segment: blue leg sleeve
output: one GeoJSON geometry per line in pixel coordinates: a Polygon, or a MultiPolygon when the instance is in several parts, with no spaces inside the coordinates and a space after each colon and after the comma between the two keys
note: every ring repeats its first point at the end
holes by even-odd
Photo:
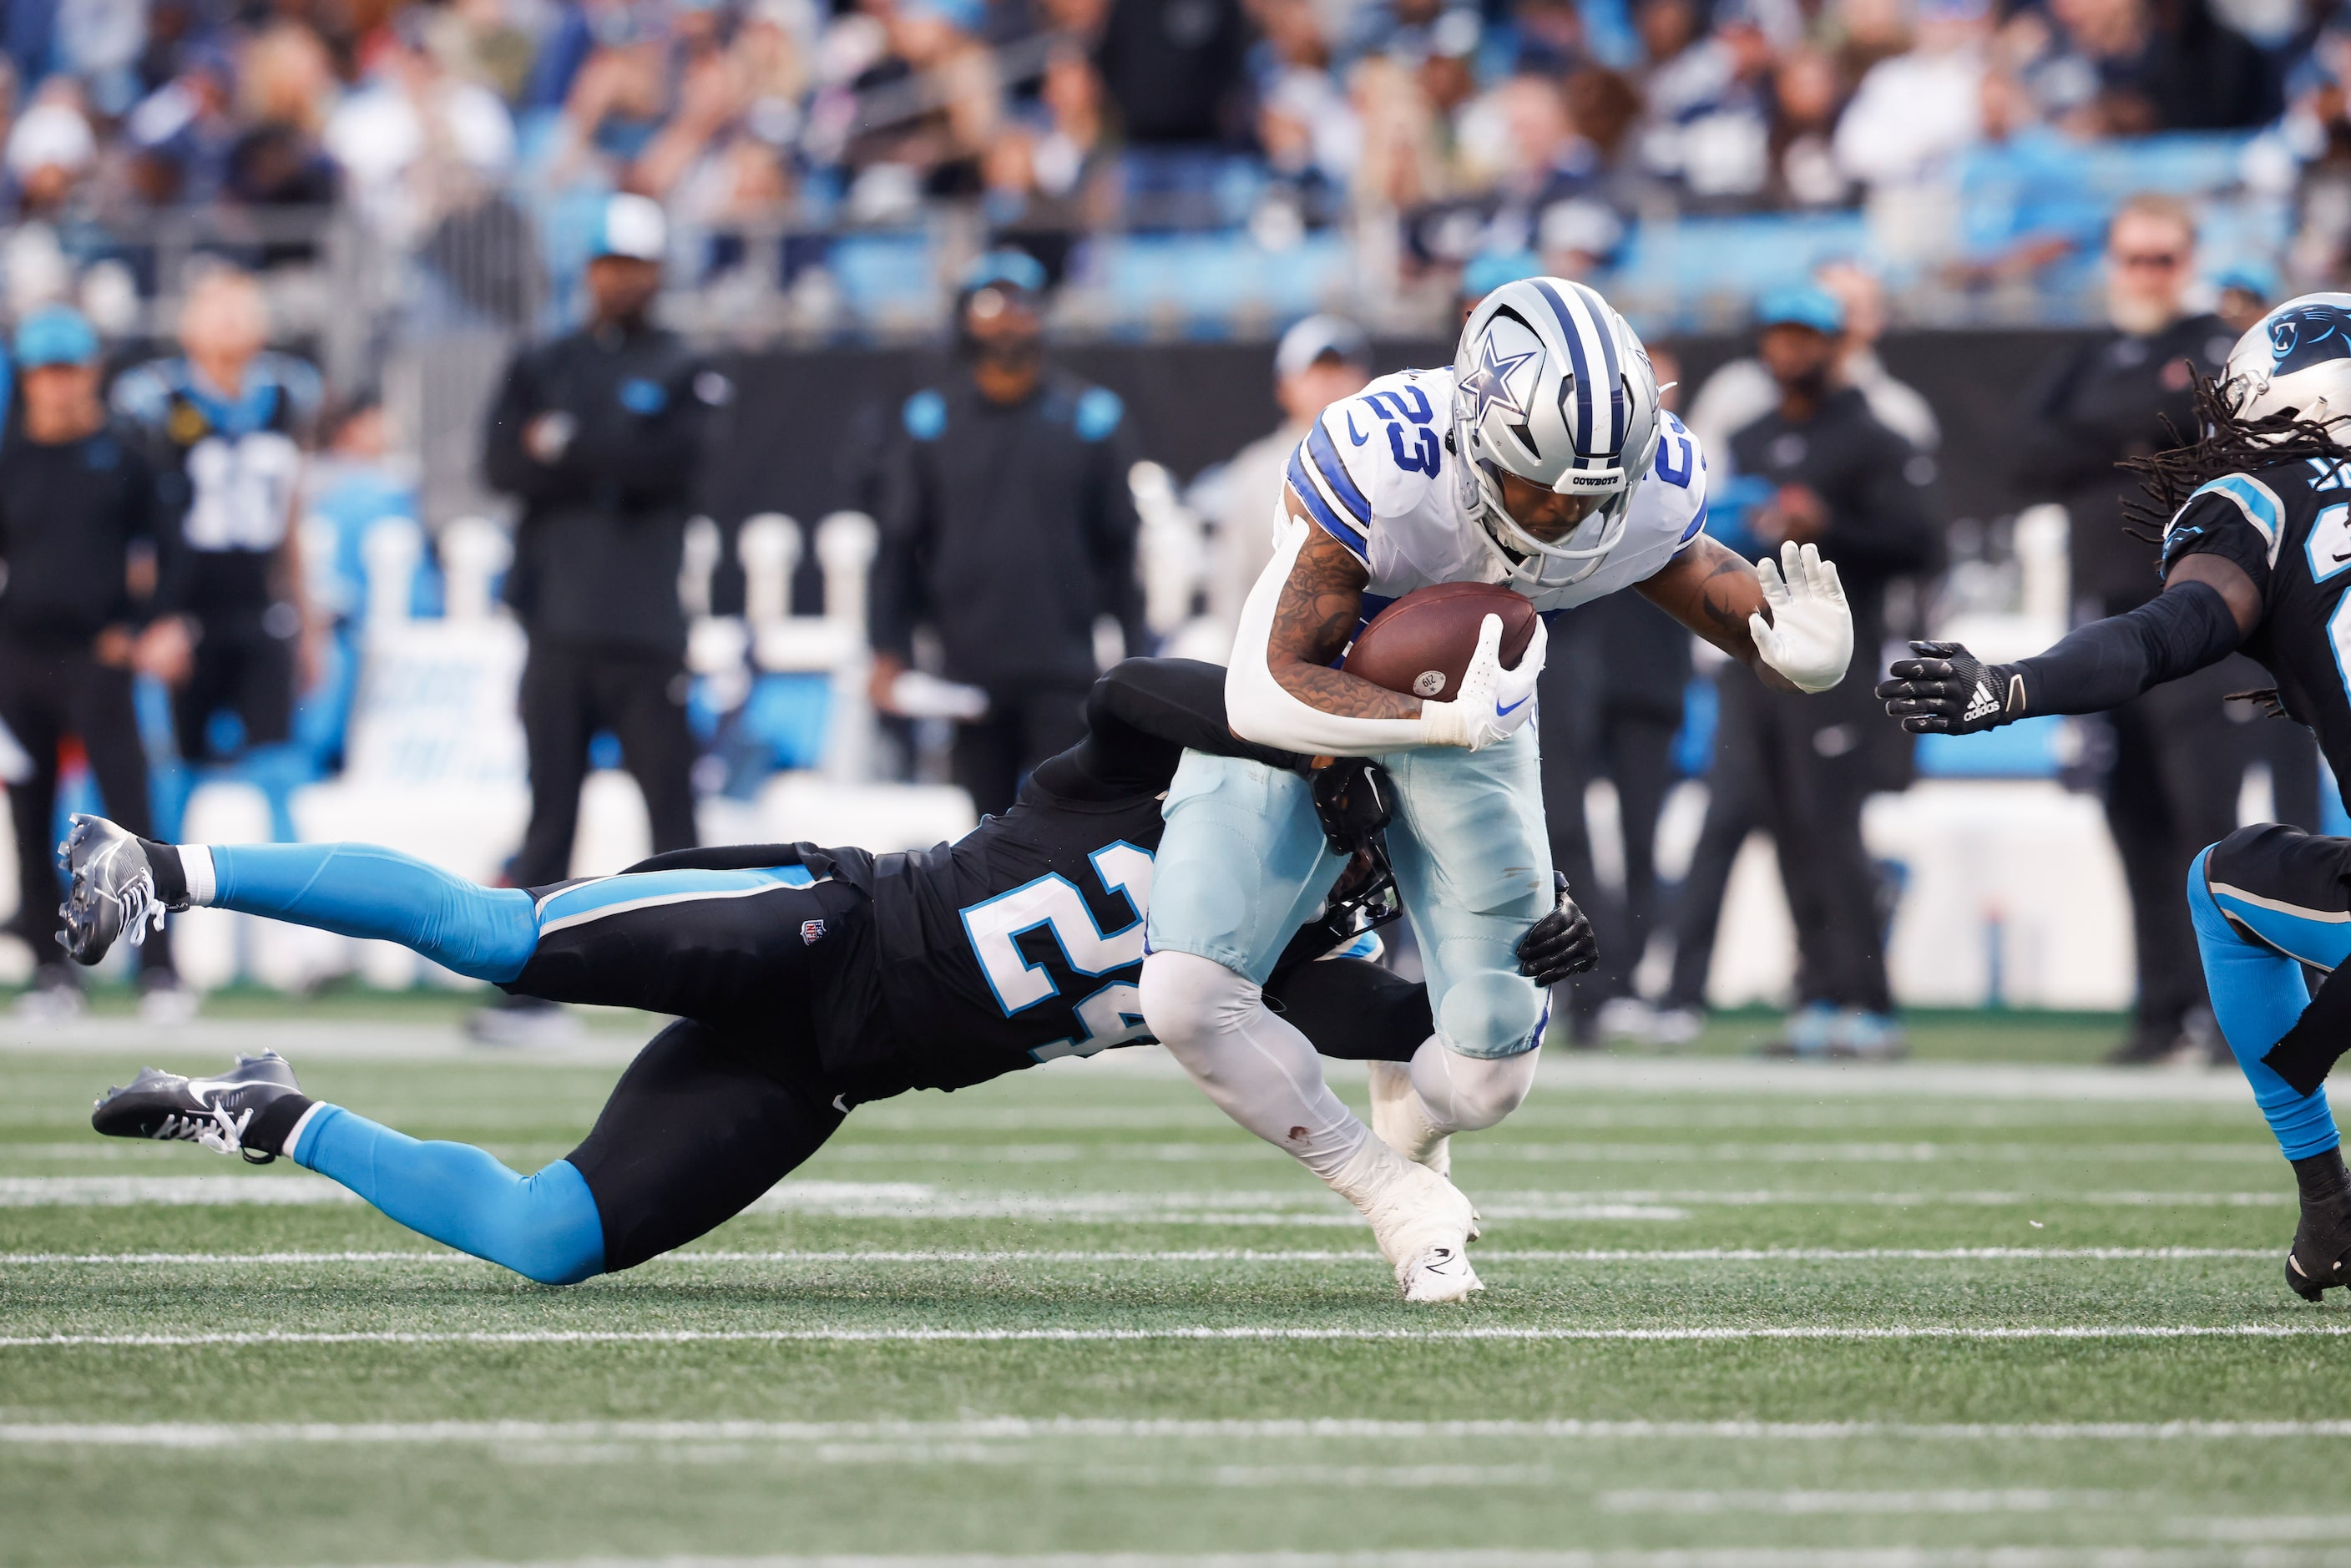
{"type": "Polygon", "coordinates": [[[574,1283],[604,1271],[601,1218],[583,1176],[569,1161],[555,1161],[529,1177],[521,1176],[479,1149],[455,1143],[418,1141],[337,1106],[320,1104],[291,1155],[297,1163],[342,1184],[393,1219],[434,1239],[550,1285],[574,1283]]]}
{"type": "Polygon", "coordinates": [[[360,843],[212,846],[216,888],[212,905],[308,925],[350,936],[387,940],[407,946],[461,975],[501,984],[517,977],[536,948],[538,935],[532,897],[523,890],[485,888],[394,851],[360,843]]]}
{"type": "Polygon", "coordinates": [[[2189,902],[2216,1020],[2252,1088],[2257,1102],[2288,1160],[2306,1157],[2337,1146],[2340,1137],[2323,1089],[2302,1095],[2261,1061],[2298,1020],[2310,998],[2299,964],[2239,934],[2223,915],[2209,888],[2206,873],[2209,848],[2192,862],[2188,883],[2189,902]]]}

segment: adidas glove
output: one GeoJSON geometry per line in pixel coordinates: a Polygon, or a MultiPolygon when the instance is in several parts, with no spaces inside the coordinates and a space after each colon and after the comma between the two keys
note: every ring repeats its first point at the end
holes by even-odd
{"type": "Polygon", "coordinates": [[[1960,643],[1913,641],[1909,645],[1918,658],[1895,661],[1889,668],[1890,678],[1875,688],[1889,714],[1913,733],[1970,734],[1994,728],[2027,716],[2025,684],[2019,665],[1982,664],[1960,643]]]}
{"type": "Polygon", "coordinates": [[[1571,897],[1564,875],[1555,872],[1556,907],[1531,927],[1515,946],[1521,974],[1546,988],[1595,967],[1598,957],[1597,941],[1589,919],[1571,897]]]}

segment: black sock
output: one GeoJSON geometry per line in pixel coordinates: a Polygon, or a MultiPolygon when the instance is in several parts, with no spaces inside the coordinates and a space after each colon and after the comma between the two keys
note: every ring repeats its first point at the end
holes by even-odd
{"type": "Polygon", "coordinates": [[[284,1141],[314,1102],[298,1092],[280,1097],[256,1111],[243,1137],[243,1143],[251,1147],[290,1157],[290,1151],[282,1146],[284,1141]]]}
{"type": "Polygon", "coordinates": [[[179,851],[176,846],[142,838],[139,841],[149,860],[156,887],[157,895],[169,909],[179,910],[188,907],[188,888],[179,851]]]}
{"type": "Polygon", "coordinates": [[[2351,1186],[2351,1171],[2347,1171],[2339,1146],[2319,1154],[2291,1161],[2304,1200],[2314,1201],[2334,1197],[2351,1186]]]}

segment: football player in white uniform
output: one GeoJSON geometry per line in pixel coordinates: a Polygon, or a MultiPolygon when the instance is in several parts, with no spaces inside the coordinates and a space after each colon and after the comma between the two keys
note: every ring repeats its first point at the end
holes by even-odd
{"type": "Polygon", "coordinates": [[[1274,558],[1246,601],[1227,681],[1228,715],[1237,735],[1311,755],[1376,757],[1395,782],[1389,852],[1426,967],[1436,1029],[1405,1071],[1374,1084],[1376,1138],[1330,1092],[1307,1040],[1264,1007],[1259,989],[1290,932],[1322,901],[1344,862],[1325,842],[1307,781],[1245,760],[1187,753],[1167,796],[1140,990],[1148,1026],[1217,1103],[1252,1132],[1291,1153],[1367,1216],[1410,1301],[1459,1300],[1479,1285],[1461,1249],[1475,1226],[1470,1204],[1446,1178],[1447,1134],[1493,1126],[1528,1092],[1548,1015],[1548,995],[1517,974],[1510,946],[1553,896],[1531,713],[1545,642],[1540,631],[1516,669],[1499,664],[1500,618],[1489,616],[1460,688],[1443,701],[1390,692],[1335,667],[1367,616],[1409,591],[1446,582],[1504,583],[1551,612],[1631,587],[1773,684],[1810,693],[1835,685],[1852,655],[1852,624],[1834,568],[1809,545],[1752,566],[1706,537],[1706,467],[1696,439],[1659,405],[1652,365],[1630,326],[1588,286],[1541,277],[1498,287],[1468,319],[1452,368],[1387,375],[1324,412],[1290,462],[1274,558]]]}

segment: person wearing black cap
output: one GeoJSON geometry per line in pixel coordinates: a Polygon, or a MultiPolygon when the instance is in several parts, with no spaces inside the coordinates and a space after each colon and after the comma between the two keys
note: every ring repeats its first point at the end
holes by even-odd
{"type": "Polygon", "coordinates": [[[1135,559],[1138,524],[1127,476],[1135,456],[1120,398],[1047,368],[1043,361],[1043,267],[1027,254],[1007,250],[987,254],[966,274],[956,308],[958,347],[969,373],[915,392],[901,408],[900,449],[883,468],[880,549],[871,580],[872,700],[883,712],[903,712],[898,682],[913,666],[917,629],[933,633],[942,658],[937,674],[986,693],[986,712],[957,723],[951,770],[983,815],[1008,810],[1027,771],[1083,734],[1082,699],[1098,673],[1093,627],[1105,615],[1120,625],[1128,654],[1147,652],[1135,559]]]}
{"type": "MultiPolygon", "coordinates": [[[[1764,823],[1772,835],[1797,939],[1796,1008],[1783,1045],[1795,1054],[1891,1055],[1901,1050],[1884,957],[1876,873],[1861,839],[1861,812],[1865,795],[1881,786],[1882,768],[1866,742],[1876,734],[1874,696],[1862,683],[1847,683],[1816,698],[1794,699],[1746,681],[1726,686],[1718,774],[1732,769],[1756,781],[1764,823]]],[[[1932,465],[1872,413],[1865,394],[1834,375],[1845,319],[1835,297],[1807,284],[1773,291],[1760,303],[1758,352],[1779,389],[1778,405],[1730,438],[1731,465],[1759,494],[1748,528],[1768,547],[1786,540],[1814,543],[1837,567],[1851,608],[1856,649],[1882,645],[1885,591],[1891,579],[1929,568],[1938,546],[1924,492],[1932,465]]]]}
{"type": "MultiPolygon", "coordinates": [[[[0,447],[0,716],[19,751],[7,776],[20,892],[14,930],[31,946],[37,966],[34,986],[19,1002],[19,1015],[58,1020],[80,1012],[79,980],[60,948],[59,885],[54,855],[59,742],[78,737],[109,812],[137,832],[152,831],[148,768],[133,705],[132,669],[170,639],[147,630],[177,605],[184,559],[157,474],[133,440],[112,430],[99,394],[100,343],[88,322],[75,310],[52,306],[26,318],[14,340],[24,419],[0,447]]],[[[181,987],[172,967],[168,933],[161,926],[129,934],[141,946],[141,1015],[152,1022],[183,1022],[193,1011],[194,996],[181,987]]]]}
{"type": "MultiPolygon", "coordinates": [[[[484,467],[489,485],[522,503],[506,593],[530,641],[519,694],[532,794],[531,820],[508,876],[515,886],[541,887],[568,878],[592,737],[611,730],[645,800],[655,853],[693,847],[696,832],[690,775],[695,748],[686,721],[685,622],[676,586],[708,412],[732,393],[726,379],[702,364],[677,336],[651,323],[667,234],[661,207],[643,196],[618,195],[607,202],[587,277],[590,319],[575,332],[520,352],[512,363],[486,423],[484,467]]],[[[477,1019],[480,1031],[513,1039],[563,1029],[549,1003],[497,1009],[477,1019]]]]}

